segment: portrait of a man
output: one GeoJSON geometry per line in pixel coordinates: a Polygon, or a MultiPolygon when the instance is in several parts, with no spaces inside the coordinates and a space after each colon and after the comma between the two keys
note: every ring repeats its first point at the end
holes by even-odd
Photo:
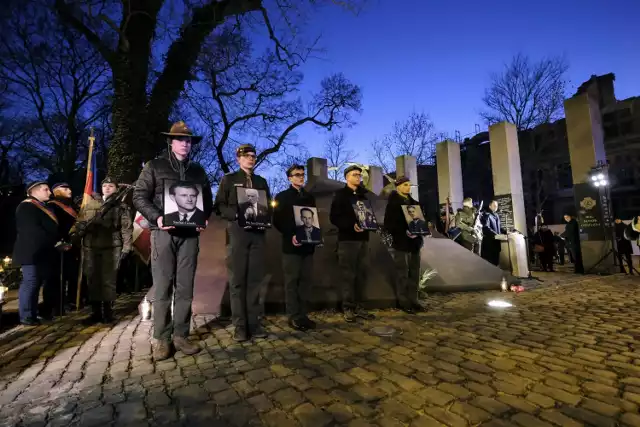
{"type": "Polygon", "coordinates": [[[320,231],[317,212],[317,208],[313,207],[309,207],[293,206],[296,225],[296,240],[301,243],[312,244],[317,244],[322,243],[321,230],[320,231]]]}
{"type": "Polygon", "coordinates": [[[429,233],[426,221],[425,220],[420,206],[416,205],[407,205],[402,207],[407,223],[409,233],[417,235],[423,235],[429,233]]]}
{"type": "Polygon", "coordinates": [[[378,226],[377,221],[370,202],[367,200],[359,200],[352,204],[358,222],[360,227],[365,230],[377,230],[378,226]]]}
{"type": "Polygon", "coordinates": [[[240,224],[246,226],[267,227],[271,227],[271,220],[269,216],[269,210],[267,205],[268,201],[265,191],[251,188],[237,188],[239,216],[240,224]]]}
{"type": "Polygon", "coordinates": [[[185,181],[177,181],[165,180],[164,223],[166,226],[187,227],[205,227],[207,219],[202,208],[202,202],[201,198],[202,190],[200,185],[185,181]]]}

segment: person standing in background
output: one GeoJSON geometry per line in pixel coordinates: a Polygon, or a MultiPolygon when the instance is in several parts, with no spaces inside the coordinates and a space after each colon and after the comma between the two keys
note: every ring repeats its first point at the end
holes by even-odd
{"type": "Polygon", "coordinates": [[[396,298],[399,308],[410,314],[422,308],[418,302],[418,289],[420,278],[420,251],[424,237],[410,232],[402,207],[410,205],[415,206],[419,203],[410,196],[411,184],[408,177],[399,177],[395,182],[397,190],[390,194],[385,211],[384,226],[392,236],[392,256],[394,261],[396,274],[396,298]]]}
{"type": "Polygon", "coordinates": [[[633,275],[634,271],[632,258],[633,250],[631,242],[625,238],[625,230],[627,227],[619,217],[615,219],[614,229],[616,244],[617,257],[621,273],[633,275]],[[626,262],[629,270],[628,274],[623,263],[623,257],[626,262]]]}
{"type": "MultiPolygon", "coordinates": [[[[273,221],[275,227],[282,235],[283,268],[285,291],[286,310],[289,324],[293,329],[302,330],[315,329],[316,323],[308,318],[308,303],[309,291],[313,282],[313,258],[315,251],[315,244],[304,244],[298,241],[296,235],[297,228],[294,216],[294,206],[316,207],[315,197],[304,189],[305,177],[305,168],[301,165],[293,165],[285,172],[291,185],[288,189],[276,195],[273,221]]],[[[301,216],[310,209],[303,209],[301,216]]]]}
{"type": "Polygon", "coordinates": [[[564,214],[564,219],[566,223],[565,230],[562,237],[564,237],[571,257],[574,261],[574,270],[575,274],[584,274],[584,270],[580,242],[580,230],[579,225],[572,211],[564,214]]]}

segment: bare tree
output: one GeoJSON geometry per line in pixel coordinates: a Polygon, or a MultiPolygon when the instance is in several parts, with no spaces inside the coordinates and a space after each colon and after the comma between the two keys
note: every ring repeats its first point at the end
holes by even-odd
{"type": "Polygon", "coordinates": [[[275,51],[270,50],[257,57],[253,57],[250,42],[243,34],[240,25],[232,25],[208,41],[195,70],[194,78],[185,94],[191,106],[205,125],[222,173],[227,173],[234,169],[235,147],[248,141],[256,146],[258,153],[257,167],[270,163],[269,159],[281,151],[290,156],[299,157],[302,153],[294,148],[295,132],[302,125],[310,124],[330,130],[335,127],[348,126],[353,123],[352,114],[361,111],[361,89],[339,73],[322,80],[320,91],[305,102],[297,94],[302,77],[295,66],[282,62],[275,51]]]}
{"type": "MultiPolygon", "coordinates": [[[[291,67],[305,60],[307,51],[299,43],[302,25],[298,24],[303,5],[312,6],[322,2],[315,0],[302,1],[296,0],[183,0],[176,5],[174,1],[165,0],[143,1],[85,0],[55,0],[55,8],[63,23],[79,32],[102,56],[109,65],[113,77],[114,97],[112,116],[113,137],[110,146],[110,172],[119,178],[134,180],[142,160],[151,158],[164,145],[159,133],[167,129],[172,110],[192,75],[192,70],[207,39],[215,29],[230,19],[248,19],[260,24],[267,34],[278,60],[291,67]],[[160,58],[154,55],[159,52],[160,58]]],[[[345,7],[356,5],[361,1],[341,1],[345,7]]]]}
{"type": "Polygon", "coordinates": [[[347,163],[353,162],[355,159],[355,155],[353,151],[347,148],[348,146],[344,133],[342,133],[332,135],[326,140],[324,148],[324,155],[327,161],[330,172],[329,174],[332,179],[336,180],[340,180],[343,175],[343,171],[347,163]]]}
{"type": "Polygon", "coordinates": [[[492,74],[490,86],[486,89],[483,99],[486,110],[480,113],[485,122],[490,125],[498,122],[505,121],[515,124],[518,130],[531,129],[543,123],[549,123],[558,118],[562,115],[565,90],[567,82],[566,75],[569,65],[563,57],[546,58],[534,63],[527,55],[519,54],[512,58],[511,62],[505,65],[501,73],[492,74]]]}
{"type": "Polygon", "coordinates": [[[5,30],[0,35],[0,80],[6,84],[5,98],[9,101],[13,114],[20,117],[22,123],[28,122],[32,127],[29,137],[17,142],[16,149],[22,150],[36,168],[43,169],[64,179],[72,181],[75,173],[81,168],[86,155],[86,138],[89,128],[107,116],[109,108],[110,80],[105,62],[86,42],[53,22],[50,11],[38,9],[27,2],[26,10],[16,9],[4,20],[5,30]]]}
{"type": "Polygon", "coordinates": [[[381,139],[375,140],[373,144],[373,152],[372,161],[381,166],[387,174],[396,170],[396,165],[395,158],[401,155],[410,155],[415,157],[418,165],[434,164],[435,158],[435,145],[438,140],[438,136],[435,131],[435,127],[427,113],[412,112],[406,120],[394,122],[392,131],[381,139]]]}

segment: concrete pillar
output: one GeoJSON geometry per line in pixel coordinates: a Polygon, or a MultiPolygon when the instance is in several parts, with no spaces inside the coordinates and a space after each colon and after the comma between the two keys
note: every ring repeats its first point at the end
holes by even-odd
{"type": "Polygon", "coordinates": [[[574,199],[577,218],[581,231],[581,248],[585,271],[602,272],[610,272],[614,264],[614,255],[605,256],[612,247],[612,236],[605,230],[606,220],[604,213],[608,214],[609,204],[606,192],[594,187],[590,181],[590,171],[600,163],[606,163],[606,155],[604,145],[604,133],[602,125],[601,112],[597,100],[584,93],[565,100],[565,112],[567,132],[574,191],[574,199]]]}
{"type": "Polygon", "coordinates": [[[523,193],[521,168],[517,130],[516,125],[506,122],[502,122],[489,127],[490,142],[491,164],[495,198],[499,203],[499,209],[506,218],[501,218],[503,228],[514,229],[526,234],[527,229],[523,193]]]}
{"type": "MultiPolygon", "coordinates": [[[[526,235],[527,229],[524,201],[520,158],[517,129],[515,125],[507,122],[500,122],[489,127],[491,163],[494,191],[494,198],[499,204],[498,214],[501,220],[502,227],[509,231],[516,230],[526,235]]],[[[506,270],[512,268],[515,276],[522,277],[528,276],[528,267],[526,261],[526,245],[515,245],[515,240],[511,239],[509,243],[503,242],[500,262],[500,266],[506,270]]]]}
{"type": "Polygon", "coordinates": [[[382,191],[384,186],[383,175],[383,171],[381,167],[377,166],[369,166],[368,175],[368,179],[365,185],[367,189],[377,195],[379,195],[382,191]]]}
{"type": "Polygon", "coordinates": [[[310,183],[320,180],[328,179],[328,165],[327,160],[322,158],[313,157],[308,159],[307,164],[307,182],[310,183]]]}
{"type": "Polygon", "coordinates": [[[406,155],[402,155],[397,157],[396,158],[396,177],[403,176],[409,178],[412,186],[411,191],[411,196],[417,201],[419,201],[418,177],[417,168],[417,160],[414,156],[406,155]]]}
{"type": "Polygon", "coordinates": [[[436,144],[436,156],[438,179],[438,194],[440,207],[446,203],[446,198],[449,197],[455,214],[456,210],[462,208],[462,203],[464,198],[460,151],[460,145],[454,141],[450,140],[446,140],[436,144]]]}

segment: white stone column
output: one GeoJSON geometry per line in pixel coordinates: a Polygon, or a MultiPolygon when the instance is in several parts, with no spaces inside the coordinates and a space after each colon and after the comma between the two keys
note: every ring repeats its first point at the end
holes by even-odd
{"type": "Polygon", "coordinates": [[[396,157],[396,177],[404,176],[410,179],[411,186],[411,196],[417,201],[419,201],[418,179],[417,166],[417,160],[414,156],[406,155],[403,155],[396,157]]]}
{"type": "Polygon", "coordinates": [[[438,194],[440,207],[446,203],[446,197],[450,198],[451,205],[455,213],[457,209],[461,209],[464,197],[460,151],[460,145],[454,141],[450,140],[446,140],[436,144],[436,156],[438,180],[438,194]]]}
{"type": "Polygon", "coordinates": [[[326,159],[322,158],[312,157],[307,160],[307,182],[311,183],[318,180],[322,181],[323,180],[328,179],[328,164],[326,159]]]}
{"type": "MultiPolygon", "coordinates": [[[[519,147],[517,129],[515,125],[507,122],[500,122],[489,127],[492,177],[494,189],[494,198],[498,203],[498,214],[501,220],[502,227],[509,231],[516,230],[527,236],[527,224],[525,212],[519,147]]],[[[526,261],[526,244],[517,245],[515,239],[510,239],[508,243],[503,241],[500,262],[500,266],[504,269],[508,270],[512,268],[515,276],[526,277],[529,273],[526,261]]]]}
{"type": "Polygon", "coordinates": [[[584,93],[565,100],[565,112],[568,142],[574,189],[575,208],[581,231],[581,249],[584,267],[586,272],[610,272],[614,266],[614,256],[610,254],[606,256],[613,244],[611,230],[607,228],[607,220],[603,215],[609,208],[606,204],[611,202],[607,198],[605,192],[594,187],[590,181],[591,170],[599,164],[606,162],[606,156],[604,144],[604,133],[602,125],[601,112],[597,100],[584,93]]]}
{"type": "Polygon", "coordinates": [[[381,193],[384,186],[383,176],[383,172],[381,167],[377,166],[370,166],[368,171],[369,177],[366,186],[367,189],[377,195],[381,193]]]}

